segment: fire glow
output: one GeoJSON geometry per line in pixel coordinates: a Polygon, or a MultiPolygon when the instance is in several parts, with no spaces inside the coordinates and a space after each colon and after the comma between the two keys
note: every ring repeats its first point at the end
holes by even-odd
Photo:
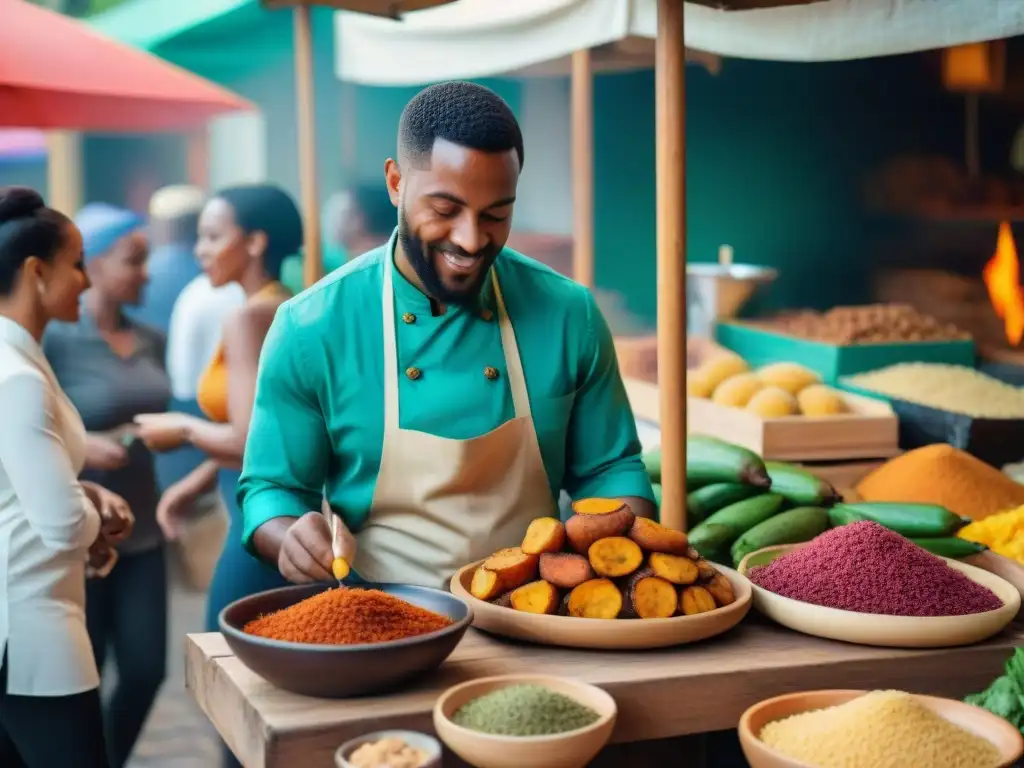
{"type": "Polygon", "coordinates": [[[995,313],[1003,321],[1006,338],[1011,346],[1017,347],[1024,336],[1024,294],[1020,282],[1020,265],[1018,255],[1010,225],[1005,221],[1000,224],[995,254],[984,267],[982,277],[987,288],[990,301],[995,313]]]}

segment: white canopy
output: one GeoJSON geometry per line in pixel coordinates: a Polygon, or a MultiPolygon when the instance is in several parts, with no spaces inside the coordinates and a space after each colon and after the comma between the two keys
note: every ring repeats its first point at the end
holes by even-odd
{"type": "MultiPolygon", "coordinates": [[[[656,35],[656,0],[460,0],[394,20],[343,12],[336,15],[339,78],[368,85],[415,85],[455,78],[472,78],[511,74],[562,74],[568,72],[567,57],[577,50],[593,49],[595,70],[642,68],[653,66],[653,42],[656,35]]],[[[690,50],[742,58],[803,62],[854,59],[911,52],[1024,34],[1024,0],[828,0],[811,4],[750,11],[726,11],[686,2],[685,42],[690,50]]]]}

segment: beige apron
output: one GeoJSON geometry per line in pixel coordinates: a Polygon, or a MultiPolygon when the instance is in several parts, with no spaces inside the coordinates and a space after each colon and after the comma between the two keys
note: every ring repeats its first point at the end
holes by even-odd
{"type": "Polygon", "coordinates": [[[380,467],[367,524],[356,536],[358,546],[353,569],[364,580],[444,587],[456,570],[465,564],[486,557],[499,548],[518,545],[531,519],[557,514],[534,427],[520,354],[493,267],[491,273],[508,381],[515,408],[514,418],[480,437],[466,440],[449,439],[399,427],[399,389],[392,260],[387,258],[384,269],[383,306],[384,371],[384,434],[380,467]]]}

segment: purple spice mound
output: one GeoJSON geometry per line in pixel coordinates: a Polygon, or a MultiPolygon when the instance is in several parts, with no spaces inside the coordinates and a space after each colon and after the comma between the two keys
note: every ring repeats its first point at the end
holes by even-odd
{"type": "Polygon", "coordinates": [[[922,549],[903,537],[874,522],[864,521],[835,528],[819,536],[804,548],[784,555],[766,566],[752,569],[748,575],[753,583],[773,593],[802,602],[854,612],[898,616],[933,617],[969,615],[999,609],[1004,604],[993,592],[956,571],[940,558],[922,549]]]}

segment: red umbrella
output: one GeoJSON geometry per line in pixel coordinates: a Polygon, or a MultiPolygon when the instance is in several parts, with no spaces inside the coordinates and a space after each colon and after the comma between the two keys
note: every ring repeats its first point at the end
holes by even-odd
{"type": "Polygon", "coordinates": [[[94,131],[139,131],[172,130],[200,125],[218,113],[254,109],[250,103],[231,92],[149,54],[101,36],[80,22],[21,0],[0,0],[0,127],[24,127],[94,131]]]}

